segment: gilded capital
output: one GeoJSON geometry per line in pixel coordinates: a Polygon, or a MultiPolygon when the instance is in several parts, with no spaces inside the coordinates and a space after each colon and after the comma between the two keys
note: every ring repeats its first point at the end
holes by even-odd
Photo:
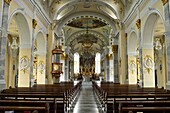
{"type": "Polygon", "coordinates": [[[64,55],[65,60],[69,60],[69,55],[67,54],[64,55]]]}
{"type": "Polygon", "coordinates": [[[46,38],[48,41],[49,35],[49,34],[46,34],[46,38]]]}
{"type": "Polygon", "coordinates": [[[127,41],[127,33],[125,33],[125,38],[127,41]]]}
{"type": "Polygon", "coordinates": [[[112,60],[113,56],[112,58],[112,54],[106,54],[106,59],[108,60],[112,60]]]}
{"type": "Polygon", "coordinates": [[[114,53],[118,52],[118,45],[112,45],[112,52],[114,53]]]}
{"type": "Polygon", "coordinates": [[[164,6],[166,3],[168,3],[168,0],[161,0],[164,6]]]}
{"type": "Polygon", "coordinates": [[[141,27],[141,19],[139,19],[136,21],[136,25],[139,30],[141,27]]]}
{"type": "Polygon", "coordinates": [[[5,0],[3,1],[9,5],[11,4],[9,3],[13,0],[5,0]]]}
{"type": "Polygon", "coordinates": [[[33,19],[32,22],[33,28],[35,29],[38,23],[37,24],[37,20],[33,19]]]}

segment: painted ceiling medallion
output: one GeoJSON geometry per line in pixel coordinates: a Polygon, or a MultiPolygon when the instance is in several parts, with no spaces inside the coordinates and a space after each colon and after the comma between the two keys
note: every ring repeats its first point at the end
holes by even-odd
{"type": "Polygon", "coordinates": [[[90,18],[78,18],[76,19],[66,25],[77,28],[87,28],[87,27],[91,29],[93,28],[97,28],[102,27],[107,25],[107,24],[98,19],[90,18]],[[88,23],[88,27],[87,25],[88,23]]]}

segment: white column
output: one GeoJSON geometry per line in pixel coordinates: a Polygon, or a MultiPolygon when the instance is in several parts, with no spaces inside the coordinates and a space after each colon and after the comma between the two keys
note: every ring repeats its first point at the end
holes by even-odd
{"type": "Polygon", "coordinates": [[[109,53],[110,57],[109,55],[110,58],[108,59],[109,61],[109,77],[110,75],[109,80],[110,81],[114,82],[112,81],[114,81],[114,77],[113,64],[113,58],[112,47],[110,46],[108,46],[109,53]]]}
{"type": "Polygon", "coordinates": [[[19,57],[19,65],[18,69],[19,73],[18,78],[18,87],[30,87],[30,71],[31,73],[30,68],[31,60],[30,62],[31,56],[31,45],[29,44],[22,44],[21,46],[20,44],[19,57]]]}

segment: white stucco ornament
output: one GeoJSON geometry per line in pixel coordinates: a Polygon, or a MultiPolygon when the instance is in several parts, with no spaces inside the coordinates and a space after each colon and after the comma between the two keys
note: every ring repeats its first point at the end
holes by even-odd
{"type": "Polygon", "coordinates": [[[45,68],[45,65],[43,61],[40,61],[38,64],[38,69],[40,72],[42,74],[45,68]]]}
{"type": "Polygon", "coordinates": [[[151,56],[147,55],[146,56],[144,59],[144,66],[148,72],[149,74],[152,69],[154,65],[154,62],[151,56]]]}
{"type": "Polygon", "coordinates": [[[29,67],[29,58],[27,56],[23,56],[20,60],[19,62],[20,66],[20,70],[24,72],[25,74],[25,72],[29,67]]]}
{"type": "Polygon", "coordinates": [[[134,60],[131,60],[129,64],[129,69],[132,73],[133,74],[136,69],[136,64],[134,60]]]}

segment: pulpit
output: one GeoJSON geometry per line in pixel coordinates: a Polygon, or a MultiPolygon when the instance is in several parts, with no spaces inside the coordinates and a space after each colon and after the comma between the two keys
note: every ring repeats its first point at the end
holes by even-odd
{"type": "Polygon", "coordinates": [[[52,73],[51,71],[52,75],[54,84],[55,83],[59,83],[60,79],[60,74],[63,73],[62,70],[62,63],[60,63],[60,57],[63,52],[61,48],[61,46],[56,45],[56,48],[52,50],[52,73]]]}

